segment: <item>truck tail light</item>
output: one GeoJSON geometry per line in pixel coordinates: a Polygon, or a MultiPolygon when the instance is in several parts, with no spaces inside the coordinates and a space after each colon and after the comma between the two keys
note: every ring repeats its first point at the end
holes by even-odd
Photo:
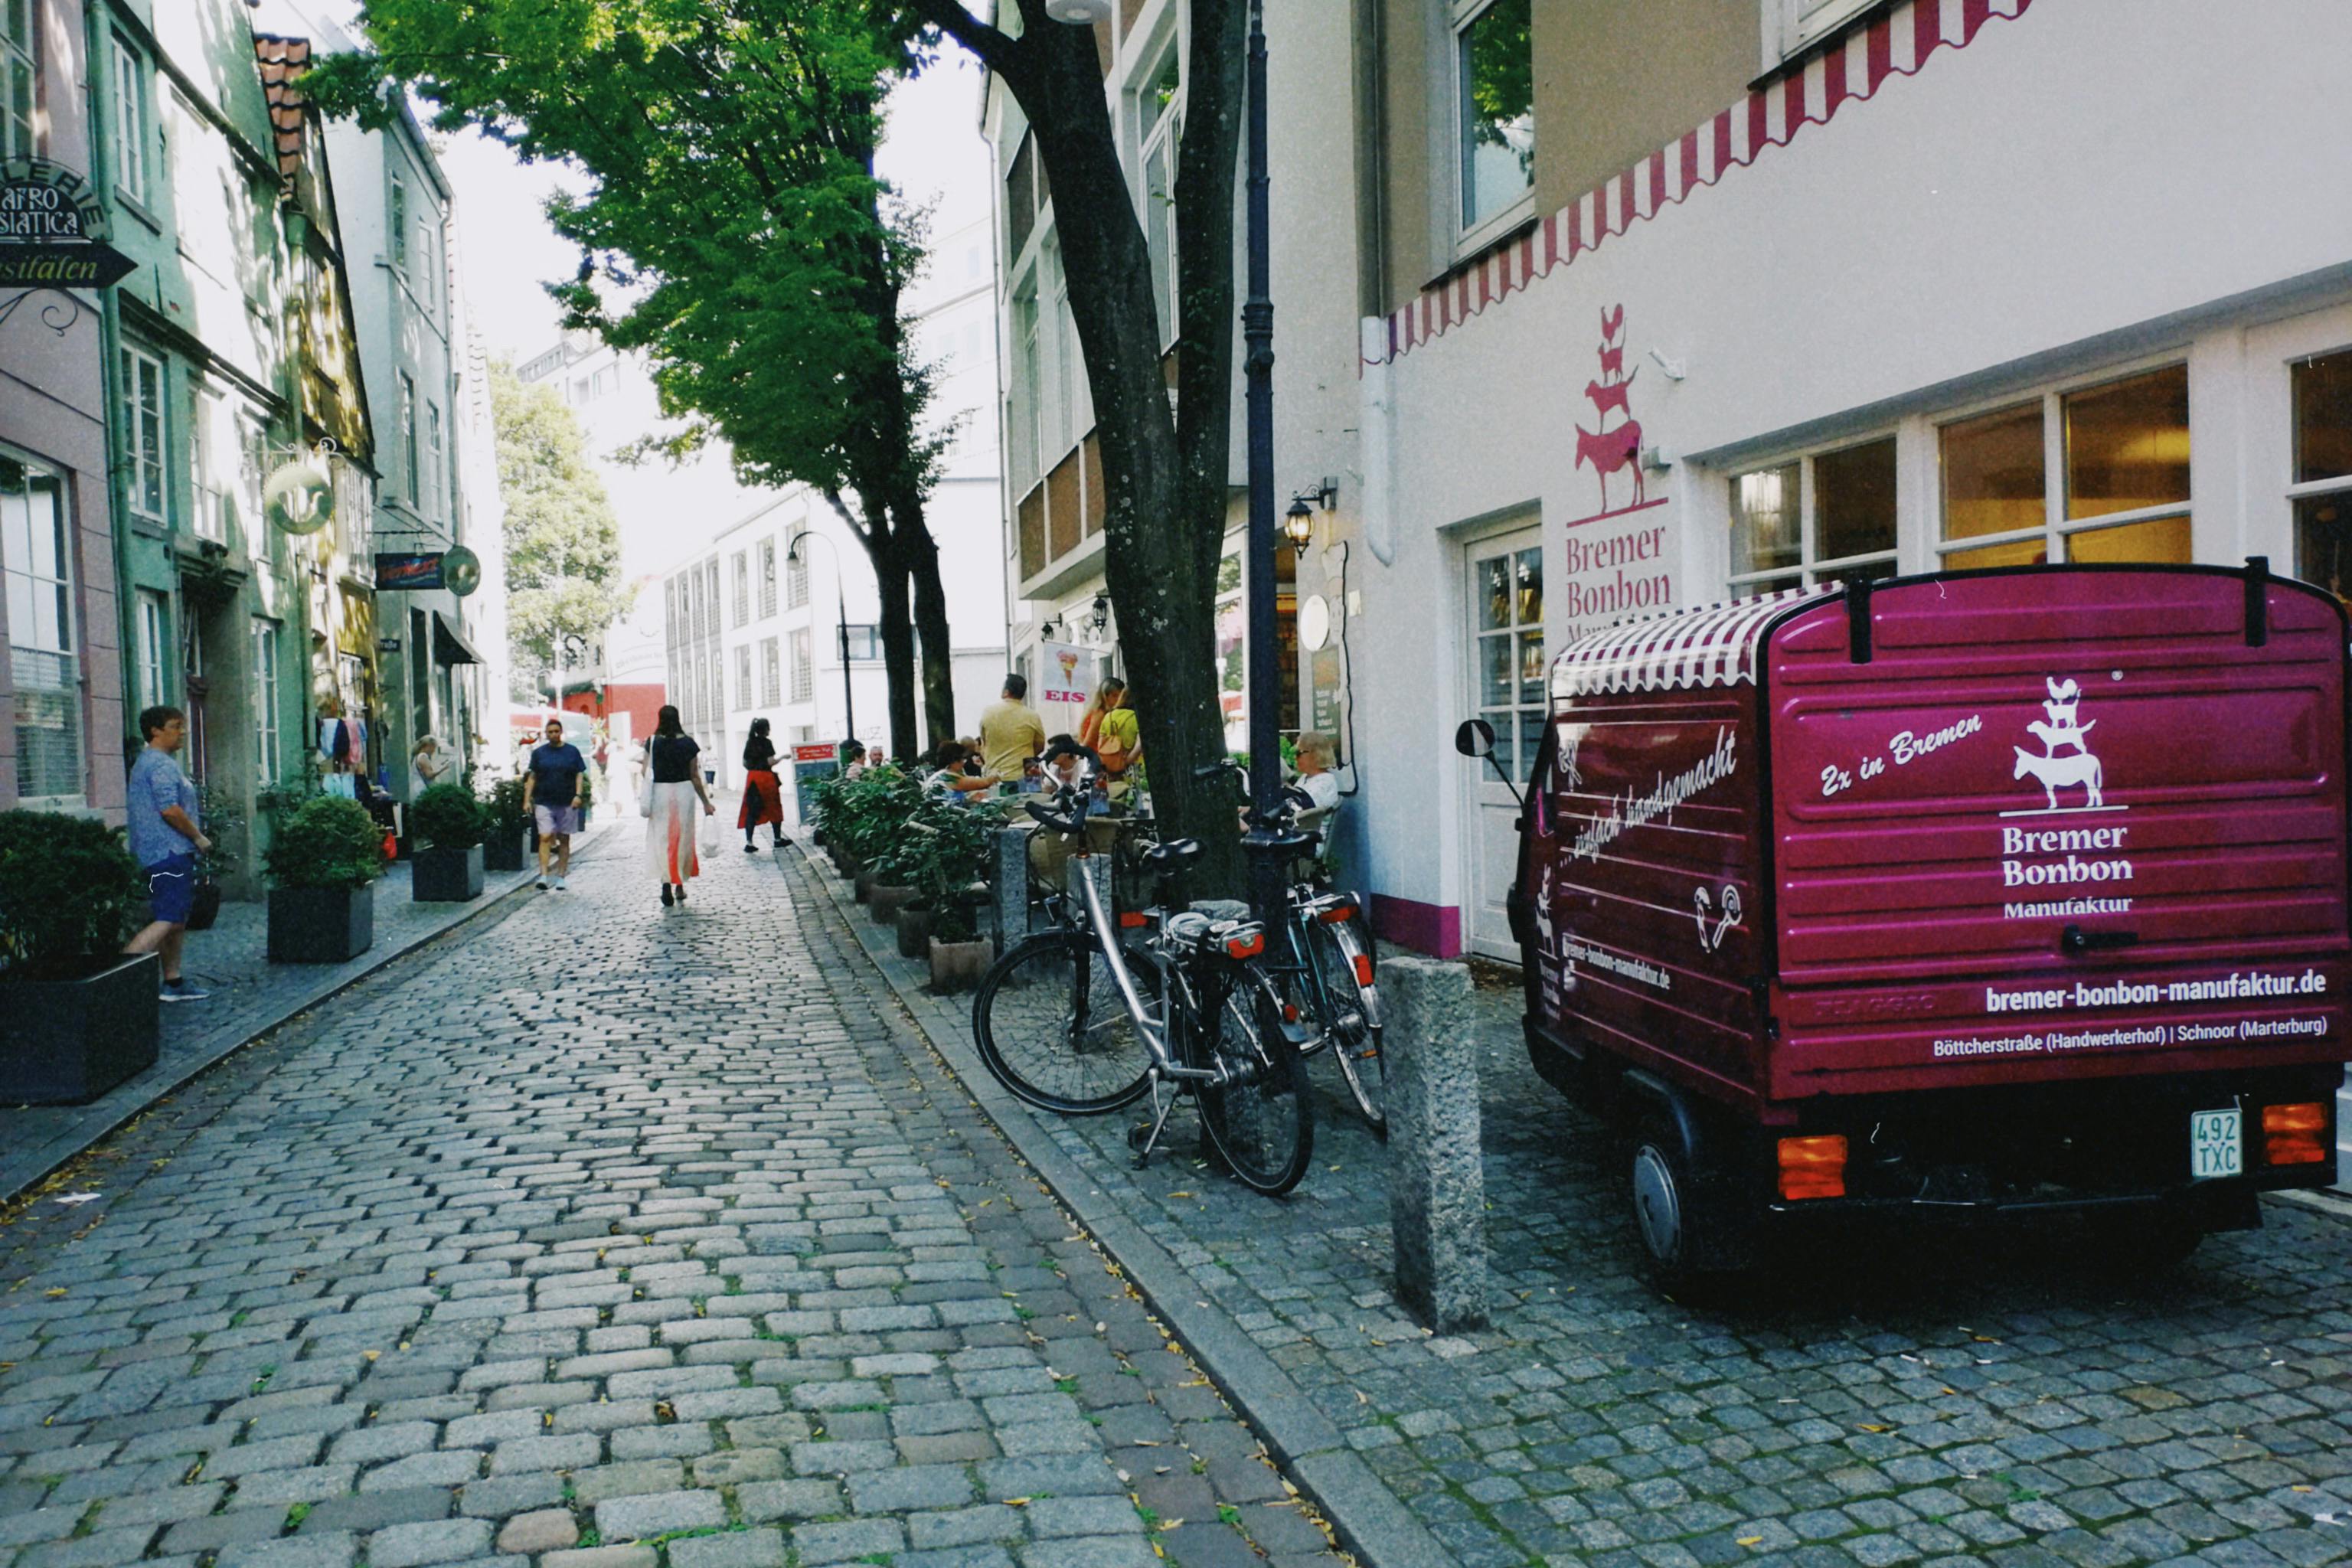
{"type": "Polygon", "coordinates": [[[2326,1143],[2326,1119],[2325,1106],[2317,1101],[2264,1106],[2263,1119],[2266,1163],[2273,1166],[2314,1163],[2325,1162],[2331,1152],[2326,1143]]]}
{"type": "Polygon", "coordinates": [[[1370,954],[1360,952],[1352,956],[1351,964],[1355,977],[1360,986],[1369,988],[1374,984],[1373,963],[1370,954]]]}
{"type": "Polygon", "coordinates": [[[1843,1134],[1781,1138],[1778,1142],[1779,1189],[1781,1198],[1792,1201],[1845,1196],[1844,1171],[1849,1144],[1843,1134]]]}

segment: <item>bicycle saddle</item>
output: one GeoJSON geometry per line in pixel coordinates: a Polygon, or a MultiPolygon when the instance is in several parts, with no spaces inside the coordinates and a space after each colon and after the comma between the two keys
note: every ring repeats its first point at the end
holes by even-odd
{"type": "Polygon", "coordinates": [[[1189,912],[1204,916],[1213,921],[1234,921],[1249,919],[1252,908],[1246,901],[1232,900],[1203,900],[1192,902],[1189,907],[1189,912]]]}
{"type": "Polygon", "coordinates": [[[1171,840],[1156,846],[1143,852],[1139,858],[1144,867],[1156,870],[1175,869],[1191,864],[1200,857],[1201,846],[1197,839],[1186,837],[1171,840]]]}

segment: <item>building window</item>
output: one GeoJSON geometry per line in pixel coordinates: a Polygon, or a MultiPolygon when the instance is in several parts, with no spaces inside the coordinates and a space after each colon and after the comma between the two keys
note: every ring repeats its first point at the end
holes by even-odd
{"type": "Polygon", "coordinates": [[[1875,578],[1893,574],[1896,531],[1896,457],[1895,437],[1890,437],[1737,475],[1730,482],[1731,583],[1734,597],[1801,585],[1875,578]]]}
{"type": "Polygon", "coordinates": [[[255,738],[258,781],[266,785],[277,784],[281,777],[278,668],[278,626],[257,618],[252,623],[252,643],[255,738]]]}
{"type": "MultiPolygon", "coordinates": [[[[263,488],[268,466],[267,433],[260,420],[250,414],[239,414],[237,420],[239,455],[236,499],[239,516],[249,530],[258,530],[263,521],[263,488]]],[[[259,538],[257,532],[247,537],[259,538]]]]}
{"type": "Polygon", "coordinates": [[[136,602],[136,668],[139,707],[142,710],[165,702],[165,650],[167,647],[168,606],[164,595],[150,590],[139,590],[136,602]]]}
{"type": "Polygon", "coordinates": [[[386,233],[390,262],[396,268],[404,269],[407,262],[407,244],[408,216],[406,184],[400,174],[394,173],[390,177],[386,233]]]}
{"type": "Polygon", "coordinates": [[[224,427],[218,395],[198,388],[193,397],[190,438],[191,473],[194,509],[194,528],[199,537],[215,542],[227,541],[229,501],[222,464],[213,447],[216,436],[224,427]]]}
{"type": "Polygon", "coordinates": [[[1768,30],[1777,23],[1779,31],[1777,57],[1783,59],[1810,47],[1869,7],[1874,0],[1773,0],[1763,8],[1768,30]]]}
{"type": "Polygon", "coordinates": [[[82,711],[75,635],[70,511],[60,476],[38,465],[0,454],[0,571],[5,571],[11,674],[13,678],[18,795],[27,801],[79,801],[82,794],[82,711]]]}
{"type": "Polygon", "coordinates": [[[2297,573],[2303,579],[2324,586],[2342,599],[2352,595],[2352,350],[2304,359],[2290,365],[2293,432],[2293,481],[2288,493],[2294,521],[2297,573]]]}
{"type": "Polygon", "coordinates": [[[2185,563],[2190,560],[2189,401],[2187,367],[2175,365],[1995,410],[1941,427],[1943,507],[1940,565],[1950,569],[2064,562],[2185,563]]]}
{"type": "Polygon", "coordinates": [[[1019,259],[1051,195],[1042,164],[1034,150],[1034,138],[1024,132],[1006,174],[1006,193],[1008,262],[1019,259]]]}
{"type": "Polygon", "coordinates": [[[772,706],[782,701],[782,688],[779,640],[772,637],[761,642],[761,700],[762,704],[772,706]]]}
{"type": "Polygon", "coordinates": [[[412,507],[421,510],[422,491],[420,481],[421,458],[415,387],[412,377],[404,373],[400,377],[400,419],[404,451],[403,456],[406,496],[412,507]]]}
{"type": "Polygon", "coordinates": [[[139,53],[121,34],[114,35],[115,85],[113,126],[116,183],[121,193],[143,202],[147,193],[148,145],[147,66],[139,53]]]}
{"type": "Polygon", "coordinates": [[[119,353],[126,450],[126,492],[131,514],[159,528],[166,525],[166,489],[163,465],[166,448],[164,369],[161,361],[126,345],[119,353]]]}
{"type": "Polygon", "coordinates": [[[703,638],[708,629],[708,607],[703,576],[698,570],[690,573],[692,608],[690,623],[692,638],[698,641],[703,638]]]}
{"type": "Polygon", "coordinates": [[[736,708],[748,709],[754,705],[752,650],[749,643],[737,646],[736,650],[736,708]]]}
{"type": "Polygon", "coordinates": [[[788,557],[787,580],[787,606],[793,608],[803,607],[809,602],[810,591],[809,564],[805,557],[788,557]]]}
{"type": "Polygon", "coordinates": [[[37,30],[35,19],[41,10],[36,0],[0,0],[0,162],[37,157],[41,147],[36,115],[37,68],[37,30]]]}
{"type": "Polygon", "coordinates": [[[730,563],[732,586],[732,625],[739,629],[748,624],[751,617],[751,592],[747,552],[739,551],[733,553],[730,563]]]}
{"type": "Polygon", "coordinates": [[[1531,763],[1548,707],[1542,548],[1535,546],[1500,550],[1473,563],[1474,664],[1480,715],[1495,729],[1495,758],[1507,774],[1520,774],[1531,763]]]}
{"type": "Polygon", "coordinates": [[[444,440],[442,414],[437,403],[428,401],[426,405],[427,459],[427,486],[425,493],[431,502],[429,507],[420,500],[419,512],[437,518],[442,514],[442,500],[444,492],[444,440]]]}
{"type": "Polygon", "coordinates": [[[709,635],[716,640],[722,629],[723,604],[721,596],[720,566],[718,557],[714,556],[705,563],[705,574],[709,616],[708,625],[709,635]]]}
{"type": "Polygon", "coordinates": [[[1175,178],[1181,115],[1179,53],[1171,41],[1158,68],[1136,96],[1143,181],[1141,221],[1146,234],[1162,348],[1173,343],[1177,329],[1175,178]]]}
{"type": "Polygon", "coordinates": [[[1531,0],[1458,0],[1454,9],[1459,128],[1460,227],[1466,235],[1483,231],[1531,199],[1536,146],[1531,43],[1531,0]]]}
{"type": "Polygon", "coordinates": [[[845,638],[848,659],[852,662],[880,662],[884,657],[877,626],[871,623],[849,623],[845,628],[845,638]]]}
{"type": "Polygon", "coordinates": [[[772,617],[777,612],[777,582],[775,542],[772,539],[761,541],[758,550],[760,580],[759,597],[759,611],[761,620],[772,617]]]}
{"type": "Polygon", "coordinates": [[[794,703],[809,701],[813,691],[811,637],[806,628],[791,632],[791,699],[794,703]]]}

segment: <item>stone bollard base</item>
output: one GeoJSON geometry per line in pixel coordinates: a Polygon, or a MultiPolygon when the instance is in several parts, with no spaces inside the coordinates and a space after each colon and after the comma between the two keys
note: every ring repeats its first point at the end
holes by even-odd
{"type": "Polygon", "coordinates": [[[999,827],[989,832],[990,881],[996,951],[1000,954],[1029,934],[1029,895],[1028,830],[1017,827],[999,827]]]}
{"type": "Polygon", "coordinates": [[[1384,1030],[1391,1227],[1399,1299],[1433,1331],[1448,1333],[1485,1324],[1488,1305],[1478,1047],[1472,1016],[1470,975],[1463,964],[1398,957],[1381,963],[1378,978],[1388,1026],[1384,1030]]]}

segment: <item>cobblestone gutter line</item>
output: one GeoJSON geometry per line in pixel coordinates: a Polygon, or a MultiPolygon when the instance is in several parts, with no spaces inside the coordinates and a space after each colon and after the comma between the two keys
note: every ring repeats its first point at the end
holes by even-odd
{"type": "Polygon", "coordinates": [[[987,1072],[969,1046],[968,996],[938,997],[927,990],[928,970],[897,955],[894,933],[871,922],[827,863],[811,854],[795,868],[804,885],[817,888],[935,1052],[1047,1186],[1111,1255],[1163,1321],[1207,1371],[1322,1513],[1344,1546],[1370,1568],[1450,1568],[1459,1561],[1393,1495],[1341,1432],[1224,1309],[1203,1298],[1189,1273],[1055,1145],[1037,1119],[987,1072]]]}
{"type": "MultiPolygon", "coordinates": [[[[405,923],[353,960],[333,966],[270,966],[258,952],[244,955],[264,966],[256,996],[241,1000],[223,990],[207,1002],[186,1004],[183,1009],[234,1010],[189,1039],[173,1039],[173,1012],[166,1008],[166,1040],[155,1066],[86,1106],[0,1108],[0,1206],[11,1202],[229,1056],[289,1020],[323,1004],[373,973],[495,910],[507,910],[516,895],[532,887],[536,868],[491,874],[483,897],[405,923]]],[[[188,955],[189,973],[210,981],[205,946],[211,933],[195,933],[188,955]]],[[[575,865],[586,862],[613,828],[609,824],[583,840],[573,857],[575,865]]],[[[378,907],[379,931],[387,923],[378,907]]]]}

